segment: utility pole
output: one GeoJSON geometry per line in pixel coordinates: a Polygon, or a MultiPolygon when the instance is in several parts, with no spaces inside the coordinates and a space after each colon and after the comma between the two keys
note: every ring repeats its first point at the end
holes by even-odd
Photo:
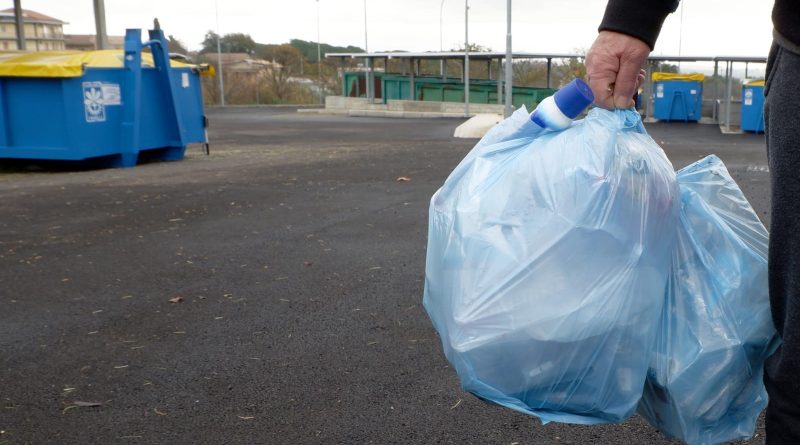
{"type": "Polygon", "coordinates": [[[94,9],[96,28],[96,45],[98,50],[108,49],[108,40],[107,36],[105,15],[104,0],[94,0],[94,9]]]}
{"type": "Polygon", "coordinates": [[[26,44],[24,32],[24,22],[23,11],[21,7],[21,0],[14,0],[15,21],[16,27],[17,49],[22,51],[26,50],[26,44]]]}

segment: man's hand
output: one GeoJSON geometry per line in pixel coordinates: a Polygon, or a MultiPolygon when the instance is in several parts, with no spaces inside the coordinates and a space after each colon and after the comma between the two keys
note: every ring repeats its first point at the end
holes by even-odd
{"type": "Polygon", "coordinates": [[[642,69],[650,52],[648,45],[639,39],[624,34],[608,31],[601,31],[586,56],[587,79],[595,98],[595,105],[606,109],[623,108],[628,108],[634,105],[633,97],[636,91],[643,81],[645,73],[642,69]]]}

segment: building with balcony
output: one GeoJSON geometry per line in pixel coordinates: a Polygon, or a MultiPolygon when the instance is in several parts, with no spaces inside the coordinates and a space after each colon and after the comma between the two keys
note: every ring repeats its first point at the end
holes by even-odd
{"type": "MultiPolygon", "coordinates": [[[[32,10],[23,10],[24,33],[27,51],[48,51],[65,49],[65,41],[63,31],[63,26],[66,22],[60,20],[32,10]]],[[[16,21],[13,7],[0,11],[0,50],[17,50],[16,21]]]]}

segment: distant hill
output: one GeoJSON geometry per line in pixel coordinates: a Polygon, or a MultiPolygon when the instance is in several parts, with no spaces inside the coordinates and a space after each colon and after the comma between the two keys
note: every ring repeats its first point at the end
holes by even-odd
{"type": "MultiPolygon", "coordinates": [[[[306,41],[298,39],[292,39],[289,44],[298,49],[309,62],[313,63],[317,62],[317,42],[306,41]]],[[[321,52],[323,59],[324,57],[325,53],[348,53],[365,52],[362,48],[354,46],[340,47],[322,43],[321,45],[321,52]]]]}

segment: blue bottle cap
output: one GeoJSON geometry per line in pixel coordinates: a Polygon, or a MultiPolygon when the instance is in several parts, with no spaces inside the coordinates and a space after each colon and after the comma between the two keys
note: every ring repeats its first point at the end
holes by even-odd
{"type": "Polygon", "coordinates": [[[554,99],[558,107],[563,114],[571,119],[576,117],[587,107],[593,102],[594,98],[593,94],[589,86],[581,79],[577,78],[559,90],[554,95],[554,99]]]}

